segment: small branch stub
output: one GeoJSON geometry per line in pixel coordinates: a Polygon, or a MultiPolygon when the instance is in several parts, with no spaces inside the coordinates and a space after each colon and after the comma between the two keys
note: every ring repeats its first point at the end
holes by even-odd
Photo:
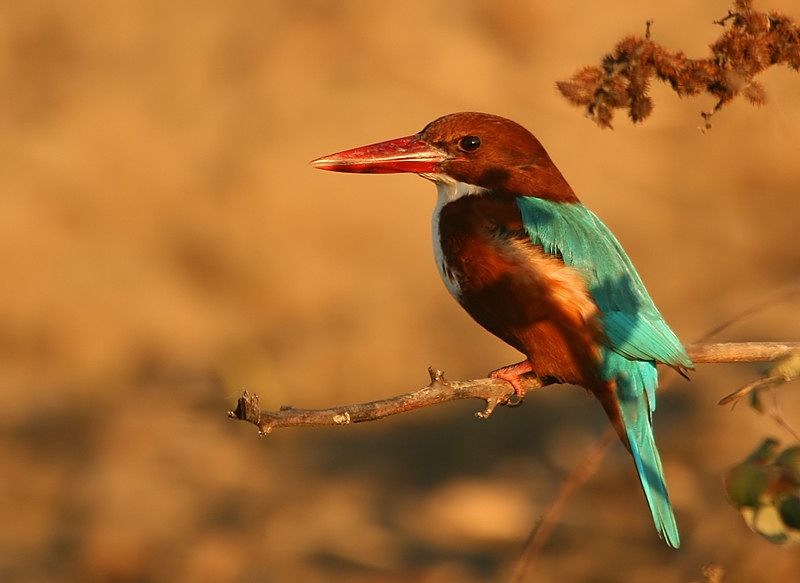
{"type": "Polygon", "coordinates": [[[249,395],[246,388],[237,401],[236,409],[228,411],[228,417],[252,423],[259,427],[260,433],[269,433],[272,429],[261,427],[261,410],[259,406],[259,398],[257,394],[249,395]]]}
{"type": "Polygon", "coordinates": [[[351,419],[349,413],[345,411],[344,413],[337,415],[333,415],[333,423],[337,425],[346,425],[350,423],[351,419]]]}

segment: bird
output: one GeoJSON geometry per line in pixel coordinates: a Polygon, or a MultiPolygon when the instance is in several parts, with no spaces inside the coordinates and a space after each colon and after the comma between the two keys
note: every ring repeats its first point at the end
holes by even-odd
{"type": "Polygon", "coordinates": [[[432,220],[434,254],[438,269],[447,290],[479,325],[526,356],[523,361],[494,370],[488,376],[509,382],[520,400],[526,392],[521,378],[532,375],[549,383],[567,383],[581,386],[599,400],[619,438],[631,454],[658,533],[670,548],[680,547],[679,534],[653,432],[652,415],[656,407],[657,363],[668,365],[683,374],[694,367],[684,347],[660,313],[625,251],[607,226],[581,202],[538,139],[522,125],[500,116],[476,112],[458,112],[440,117],[412,135],[339,152],[313,160],[310,164],[317,169],[354,173],[414,173],[436,184],[437,198],[432,220]]]}

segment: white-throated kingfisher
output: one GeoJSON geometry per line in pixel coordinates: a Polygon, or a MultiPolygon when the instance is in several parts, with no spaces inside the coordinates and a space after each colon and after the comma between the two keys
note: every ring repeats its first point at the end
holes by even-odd
{"type": "Polygon", "coordinates": [[[439,195],[433,216],[433,241],[437,265],[448,291],[480,325],[527,356],[524,361],[493,371],[490,376],[508,381],[521,399],[525,392],[519,376],[530,373],[543,380],[581,385],[599,400],[619,436],[632,456],[658,532],[671,547],[678,548],[680,540],[652,430],[652,413],[656,407],[657,363],[665,363],[681,372],[693,366],[685,350],[659,312],[626,253],[609,229],[581,202],[534,135],[515,122],[489,114],[467,112],[442,116],[414,135],[349,150],[314,160],[311,164],[318,169],[360,173],[415,173],[435,183],[439,195]]]}

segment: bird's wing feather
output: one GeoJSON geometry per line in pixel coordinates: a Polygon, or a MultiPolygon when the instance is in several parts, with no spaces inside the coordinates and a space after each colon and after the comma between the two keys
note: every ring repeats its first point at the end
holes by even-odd
{"type": "Polygon", "coordinates": [[[690,368],[692,364],[681,343],[660,314],[629,258],[613,234],[597,216],[580,203],[560,203],[532,197],[518,197],[517,201],[527,233],[533,243],[542,246],[547,253],[561,256],[562,260],[582,273],[593,297],[602,313],[602,324],[612,350],[630,359],[639,360],[654,360],[673,366],[690,368]]]}

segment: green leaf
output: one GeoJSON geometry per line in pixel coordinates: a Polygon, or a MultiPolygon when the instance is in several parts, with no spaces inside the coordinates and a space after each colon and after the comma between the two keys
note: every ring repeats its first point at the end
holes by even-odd
{"type": "Polygon", "coordinates": [[[800,495],[789,495],[782,500],[779,506],[779,512],[782,520],[785,525],[790,528],[798,531],[800,535],[800,495]]]}
{"type": "Polygon", "coordinates": [[[775,464],[781,471],[783,477],[795,487],[800,488],[800,446],[796,446],[785,449],[775,460],[775,464]]]}

